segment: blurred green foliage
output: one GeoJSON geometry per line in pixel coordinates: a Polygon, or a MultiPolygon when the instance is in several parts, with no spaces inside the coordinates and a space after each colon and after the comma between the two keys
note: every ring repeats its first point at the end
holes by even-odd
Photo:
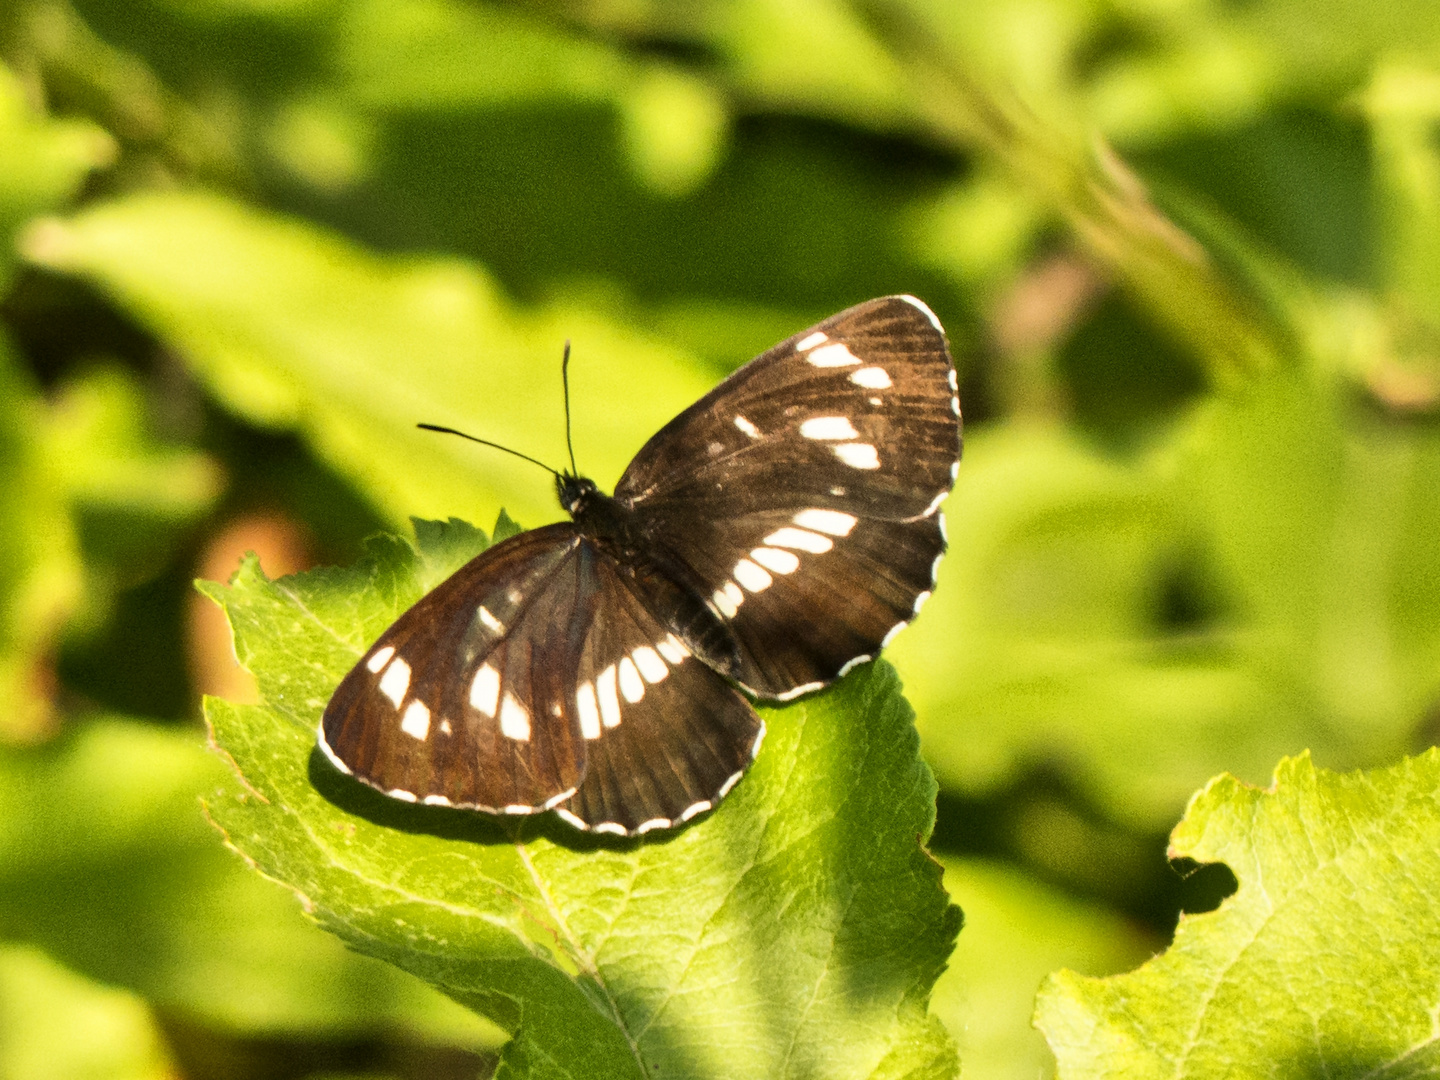
{"type": "Polygon", "coordinates": [[[973,915],[932,1002],[974,1076],[1028,1076],[1053,1066],[1023,999],[1062,963],[1097,976],[1125,967],[1172,932],[1179,910],[1214,907],[1227,883],[1167,867],[1163,839],[1191,793],[1220,771],[1265,783],[1279,758],[1308,749],[1327,768],[1382,767],[1434,741],[1440,694],[1440,9],[1430,2],[1150,0],[524,0],[9,0],[0,9],[0,927],[0,1074],[17,1076],[472,1075],[489,1066],[501,1035],[406,974],[348,954],[218,844],[197,807],[231,775],[202,749],[198,687],[210,684],[191,584],[238,521],[280,520],[308,559],[349,565],[374,529],[403,530],[410,515],[489,522],[502,506],[528,527],[559,517],[544,476],[520,462],[413,430],[416,420],[454,425],[558,463],[564,456],[557,359],[573,340],[576,443],[582,469],[607,486],[657,426],[745,359],[816,319],[874,294],[915,292],[945,321],[961,373],[968,435],[937,598],[891,650],[941,791],[935,838],[953,899],[973,915]],[[44,1043],[76,1043],[66,1060],[38,1056],[44,1043]]]}

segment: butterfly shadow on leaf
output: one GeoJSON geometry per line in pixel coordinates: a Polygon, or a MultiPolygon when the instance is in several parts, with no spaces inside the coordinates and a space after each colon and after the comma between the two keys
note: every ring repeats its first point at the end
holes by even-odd
{"type": "MultiPolygon", "coordinates": [[[[502,816],[461,808],[420,805],[399,801],[336,771],[317,746],[311,750],[307,765],[309,782],[324,799],[341,810],[378,826],[411,834],[426,834],[440,839],[485,845],[506,844],[525,844],[541,838],[580,854],[599,850],[630,851],[643,846],[662,845],[672,841],[685,830],[664,830],[642,836],[625,837],[577,830],[548,813],[526,816],[502,816]]],[[[706,814],[696,824],[710,817],[706,814]]]]}

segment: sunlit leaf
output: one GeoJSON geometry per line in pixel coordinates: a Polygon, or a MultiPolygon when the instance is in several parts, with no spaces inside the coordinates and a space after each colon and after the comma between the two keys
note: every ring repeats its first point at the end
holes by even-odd
{"type": "Polygon", "coordinates": [[[219,845],[200,812],[199,797],[227,790],[234,781],[196,733],[109,718],[90,721],[46,746],[0,752],[0,938],[30,942],[87,977],[131,990],[160,1008],[213,1027],[256,1035],[326,1037],[406,1035],[474,1049],[493,1045],[494,1029],[401,972],[343,949],[336,940],[306,924],[286,892],[253,874],[219,845]]]}
{"type": "Polygon", "coordinates": [[[30,257],[93,281],[175,347],[224,404],[251,421],[298,429],[337,471],[354,479],[397,523],[413,514],[443,518],[453,514],[490,518],[502,503],[536,524],[561,516],[551,481],[536,467],[449,437],[415,430],[418,421],[457,427],[548,461],[557,468],[567,464],[558,362],[565,339],[573,341],[572,383],[576,450],[584,471],[609,488],[646,437],[709,387],[698,364],[635,336],[591,311],[556,308],[528,317],[513,310],[479,269],[462,263],[387,259],[368,254],[329,233],[204,194],[140,195],[31,232],[26,247],[30,257]]]}
{"type": "Polygon", "coordinates": [[[67,379],[51,396],[39,442],[49,462],[52,477],[65,493],[79,525],[87,559],[133,580],[160,569],[176,541],[180,528],[205,513],[219,494],[224,480],[216,463],[202,453],[158,438],[149,415],[152,405],[135,379],[120,368],[102,366],[67,379]]]}
{"type": "Polygon", "coordinates": [[[1036,991],[1047,974],[1061,967],[1096,976],[1125,971],[1151,956],[1156,943],[1118,914],[1097,904],[1079,901],[1003,863],[971,858],[944,857],[946,889],[965,912],[965,929],[932,997],[932,1010],[955,1036],[966,1076],[994,1080],[1031,1080],[1053,1074],[1054,1061],[1044,1040],[1032,1025],[1036,991]]]}
{"type": "Polygon", "coordinates": [[[13,237],[20,226],[31,216],[58,208],[75,195],[88,172],[109,162],[114,154],[114,143],[100,128],[79,120],[55,120],[38,115],[27,101],[23,86],[9,69],[0,64],[0,290],[8,286],[14,266],[13,237]]]}
{"type": "Polygon", "coordinates": [[[38,389],[12,356],[6,338],[0,334],[0,520],[6,524],[0,531],[0,742],[32,740],[46,734],[51,723],[52,680],[47,657],[60,627],[81,599],[82,573],[75,535],[63,487],[57,483],[41,444],[45,415],[38,389]]]}
{"type": "Polygon", "coordinates": [[[722,8],[723,16],[714,23],[727,54],[729,74],[741,91],[770,109],[827,117],[885,129],[916,124],[913,104],[907,98],[900,64],[878,43],[846,5],[835,0],[807,0],[779,5],[757,0],[739,0],[722,8]]]}
{"type": "Polygon", "coordinates": [[[594,40],[565,32],[559,24],[510,8],[459,3],[454,0],[362,0],[344,6],[336,60],[343,95],[370,110],[404,110],[506,105],[548,101],[592,101],[612,99],[634,79],[636,68],[625,54],[594,40]]]}
{"type": "Polygon", "coordinates": [[[1059,1076],[1144,1078],[1316,1076],[1431,1076],[1440,1065],[1435,1026],[1435,995],[1440,976],[1440,910],[1433,888],[1440,875],[1440,750],[1390,768],[1340,775],[1313,767],[1307,756],[1281,762],[1270,789],[1254,789],[1223,775],[1198,794],[1172,837],[1172,856],[1229,865],[1239,882],[1238,892],[1212,913],[1183,917],[1170,950],[1130,974],[1092,980],[1063,971],[1050,979],[1040,996],[1037,1020],[1059,1060],[1059,1076]]]}
{"type": "MultiPolygon", "coordinates": [[[[206,708],[218,742],[240,770],[245,790],[208,800],[209,812],[231,842],[268,875],[293,887],[312,917],[353,947],[411,970],[511,1032],[500,1075],[638,1077],[673,1073],[690,1077],[942,1077],[954,1075],[953,1048],[924,1006],[959,925],[922,843],[933,821],[933,782],[919,758],[909,712],[889,667],[871,665],[826,695],[765,713],[769,731],[757,764],[714,813],[674,833],[618,842],[577,832],[557,820],[501,818],[389,800],[335,773],[315,747],[315,727],[329,693],[375,635],[420,595],[416,555],[399,539],[379,539],[359,566],[267,581],[249,560],[228,588],[205,587],[228,608],[241,660],[255,672],[266,706],[246,708],[211,699],[206,708]]],[[[426,526],[420,543],[433,545],[437,529],[426,526]]]]}
{"type": "Polygon", "coordinates": [[[162,1037],[144,1002],[126,991],[99,986],[60,967],[35,949],[21,946],[0,946],[0,1074],[11,1080],[88,1080],[101,1076],[118,1080],[167,1080],[177,1074],[164,1049],[162,1037]]]}

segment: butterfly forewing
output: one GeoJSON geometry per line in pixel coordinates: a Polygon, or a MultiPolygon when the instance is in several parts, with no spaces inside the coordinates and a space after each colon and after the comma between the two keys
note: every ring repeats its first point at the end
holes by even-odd
{"type": "Polygon", "coordinates": [[[596,594],[592,563],[579,557],[582,541],[568,522],[525,533],[487,550],[414,605],[375,643],[334,693],[321,722],[321,745],[341,767],[388,794],[417,801],[524,813],[567,796],[578,786],[585,769],[584,742],[567,702],[585,636],[594,622],[596,594]]]}
{"type": "Polygon", "coordinates": [[[828,506],[865,509],[867,516],[899,520],[922,516],[950,489],[960,444],[960,423],[953,368],[944,336],[926,307],[909,297],[887,297],[861,304],[796,335],[747,364],[665,426],[638,453],[617,485],[616,497],[649,514],[712,518],[740,511],[828,506]]]}
{"type": "Polygon", "coordinates": [[[910,297],[887,297],[857,306],[791,338],[740,370],[672,422],[641,451],[618,485],[616,496],[631,505],[656,548],[694,571],[716,611],[727,620],[741,648],[740,683],[762,697],[788,697],[833,680],[852,662],[872,656],[928,597],[945,539],[938,506],[952,486],[960,451],[960,420],[955,375],[943,333],[927,307],[910,297]]]}

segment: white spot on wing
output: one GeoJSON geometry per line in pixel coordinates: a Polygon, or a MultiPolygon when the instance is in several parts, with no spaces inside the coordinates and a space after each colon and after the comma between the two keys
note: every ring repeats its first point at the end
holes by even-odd
{"type": "Polygon", "coordinates": [[[848,418],[841,416],[824,416],[806,419],[800,426],[800,433],[803,437],[811,439],[836,440],[853,439],[858,437],[858,433],[854,428],[848,418]]]}
{"type": "Polygon", "coordinates": [[[859,358],[855,357],[844,343],[838,342],[822,346],[807,354],[807,358],[812,365],[819,367],[841,367],[861,364],[859,358]]]}
{"type": "Polygon", "coordinates": [[[878,469],[880,464],[876,448],[870,443],[841,443],[833,447],[835,453],[845,464],[858,469],[878,469]]]}
{"type": "Polygon", "coordinates": [[[408,802],[414,803],[418,801],[417,796],[413,793],[399,788],[395,788],[385,792],[389,797],[408,802]]]}
{"type": "Polygon", "coordinates": [[[950,465],[950,477],[952,484],[955,482],[958,477],[958,473],[959,461],[957,460],[950,465]]]}
{"type": "Polygon", "coordinates": [[[686,808],[679,816],[677,820],[682,823],[688,821],[695,816],[712,808],[712,803],[708,800],[702,800],[686,808]]]}
{"type": "Polygon", "coordinates": [[[575,794],[577,789],[574,787],[565,790],[545,801],[539,808],[542,811],[547,811],[558,805],[559,803],[567,800],[575,794]]]}
{"type": "Polygon", "coordinates": [[[513,695],[507,692],[501,705],[499,718],[501,733],[512,740],[529,742],[531,734],[530,718],[528,712],[513,695]]]}
{"type": "Polygon", "coordinates": [[[449,719],[442,719],[440,726],[440,730],[443,734],[448,736],[453,734],[453,729],[449,719]]]}
{"type": "Polygon", "coordinates": [[[631,653],[636,666],[646,682],[653,684],[661,681],[666,678],[669,672],[668,668],[657,652],[651,646],[640,646],[631,653]]]}
{"type": "Polygon", "coordinates": [[[930,598],[931,592],[927,590],[921,592],[917,595],[913,605],[913,611],[918,615],[926,601],[930,598]]]}
{"type": "Polygon", "coordinates": [[[601,724],[594,684],[586,680],[577,688],[576,701],[582,735],[585,740],[599,739],[601,732],[601,724]]]}
{"type": "MultiPolygon", "coordinates": [[[[887,372],[883,368],[876,366],[869,366],[857,370],[851,374],[849,378],[852,383],[868,389],[883,389],[890,388],[893,384],[887,372]]],[[[878,399],[871,399],[873,404],[878,399]]]]}
{"type": "Polygon", "coordinates": [[[947,379],[949,387],[953,392],[958,391],[958,380],[956,372],[952,366],[947,373],[947,379]]]}
{"type": "Polygon", "coordinates": [[[769,570],[782,575],[792,573],[799,567],[799,559],[792,552],[778,548],[766,547],[761,547],[753,550],[750,554],[752,560],[769,570]]]}
{"type": "Polygon", "coordinates": [[[499,673],[487,663],[481,666],[473,680],[469,697],[470,705],[489,718],[495,718],[501,683],[499,673]]]}
{"type": "Polygon", "coordinates": [[[623,826],[614,822],[603,822],[595,825],[592,830],[598,833],[609,833],[621,836],[627,836],[627,832],[623,826]]]}
{"type": "Polygon", "coordinates": [[[797,350],[804,351],[811,349],[818,345],[823,343],[828,340],[827,336],[822,332],[816,331],[798,342],[796,346],[797,350]]]}
{"type": "Polygon", "coordinates": [[[937,555],[932,563],[931,576],[932,587],[938,579],[938,567],[944,556],[943,552],[937,555]]]}
{"type": "Polygon", "coordinates": [[[737,612],[738,607],[732,600],[725,589],[714,591],[712,600],[717,610],[726,618],[733,618],[737,612]]]}
{"type": "Polygon", "coordinates": [[[937,516],[937,522],[942,539],[942,542],[948,543],[948,534],[946,518],[942,510],[937,516]]]}
{"type": "Polygon", "coordinates": [[[423,702],[417,699],[411,702],[404,713],[401,724],[401,730],[412,737],[423,742],[428,736],[430,723],[430,710],[423,702]]]}
{"type": "Polygon", "coordinates": [[[837,678],[842,678],[851,670],[856,666],[871,661],[874,657],[870,654],[862,654],[853,658],[842,666],[837,674],[837,678]]]}
{"type": "Polygon", "coordinates": [[[667,818],[654,818],[646,821],[638,825],[633,832],[636,836],[658,828],[670,828],[672,824],[671,820],[667,818]]]}
{"type": "Polygon", "coordinates": [[[917,298],[911,295],[905,294],[897,298],[910,304],[922,312],[937,331],[943,334],[943,328],[938,319],[930,308],[917,298]]]}
{"type": "Polygon", "coordinates": [[[803,510],[796,514],[793,520],[795,524],[803,528],[838,537],[847,537],[859,519],[853,515],[840,511],[813,508],[803,510]]]}
{"type": "Polygon", "coordinates": [[[833,542],[830,538],[812,531],[786,526],[764,538],[765,544],[778,548],[790,548],[817,554],[825,553],[832,548],[833,542]]]}
{"type": "Polygon", "coordinates": [[[717,794],[716,799],[723,799],[740,779],[743,777],[743,769],[729,776],[717,794]]]}
{"type": "Polygon", "coordinates": [[[951,492],[947,489],[938,493],[933,499],[921,516],[928,517],[935,512],[951,492]]]}
{"type": "Polygon", "coordinates": [[[508,804],[502,808],[503,813],[513,815],[527,815],[537,813],[539,808],[526,804],[508,804]]]}
{"type": "Polygon", "coordinates": [[[483,605],[478,607],[477,614],[483,624],[494,633],[502,636],[505,632],[505,626],[483,605]]]}
{"type": "Polygon", "coordinates": [[[789,701],[803,695],[823,688],[824,682],[812,682],[803,684],[781,694],[777,695],[777,699],[783,701],[789,701]]]}
{"type": "Polygon", "coordinates": [[[596,680],[596,685],[602,722],[606,728],[615,728],[621,720],[616,681],[616,665],[610,665],[602,671],[596,680]]]}
{"type": "Polygon", "coordinates": [[[373,673],[379,673],[394,655],[395,649],[391,646],[386,646],[373,654],[366,663],[366,667],[373,673]]]}
{"type": "Polygon", "coordinates": [[[752,439],[758,439],[761,433],[757,426],[742,415],[737,415],[734,419],[734,425],[742,432],[752,439]]]}
{"type": "Polygon", "coordinates": [[[402,704],[409,687],[411,672],[409,665],[402,659],[397,657],[391,663],[380,680],[379,687],[382,694],[389,698],[397,709],[402,704]]]}
{"type": "Polygon", "coordinates": [[[628,655],[619,660],[618,670],[620,691],[627,701],[632,704],[640,701],[644,694],[644,684],[634,662],[628,655]]]}
{"type": "Polygon", "coordinates": [[[421,801],[426,805],[431,805],[452,806],[453,804],[450,799],[442,795],[432,794],[427,796],[421,801]]]}
{"type": "Polygon", "coordinates": [[[734,577],[738,580],[743,587],[753,593],[757,593],[769,587],[773,582],[771,575],[755,563],[747,559],[740,559],[733,570],[734,577]]]}
{"type": "Polygon", "coordinates": [[[909,624],[906,620],[898,623],[889,630],[883,638],[880,646],[882,649],[888,646],[895,637],[901,631],[909,624]]]}
{"type": "Polygon", "coordinates": [[[952,395],[951,403],[952,411],[958,418],[961,415],[960,404],[957,396],[952,395]]]}
{"type": "Polygon", "coordinates": [[[557,816],[573,827],[585,831],[589,831],[590,826],[572,812],[566,809],[557,807],[553,810],[557,816]]]}
{"type": "Polygon", "coordinates": [[[689,655],[689,651],[673,633],[668,635],[666,639],[658,643],[656,647],[666,660],[672,665],[678,665],[689,655]]]}

